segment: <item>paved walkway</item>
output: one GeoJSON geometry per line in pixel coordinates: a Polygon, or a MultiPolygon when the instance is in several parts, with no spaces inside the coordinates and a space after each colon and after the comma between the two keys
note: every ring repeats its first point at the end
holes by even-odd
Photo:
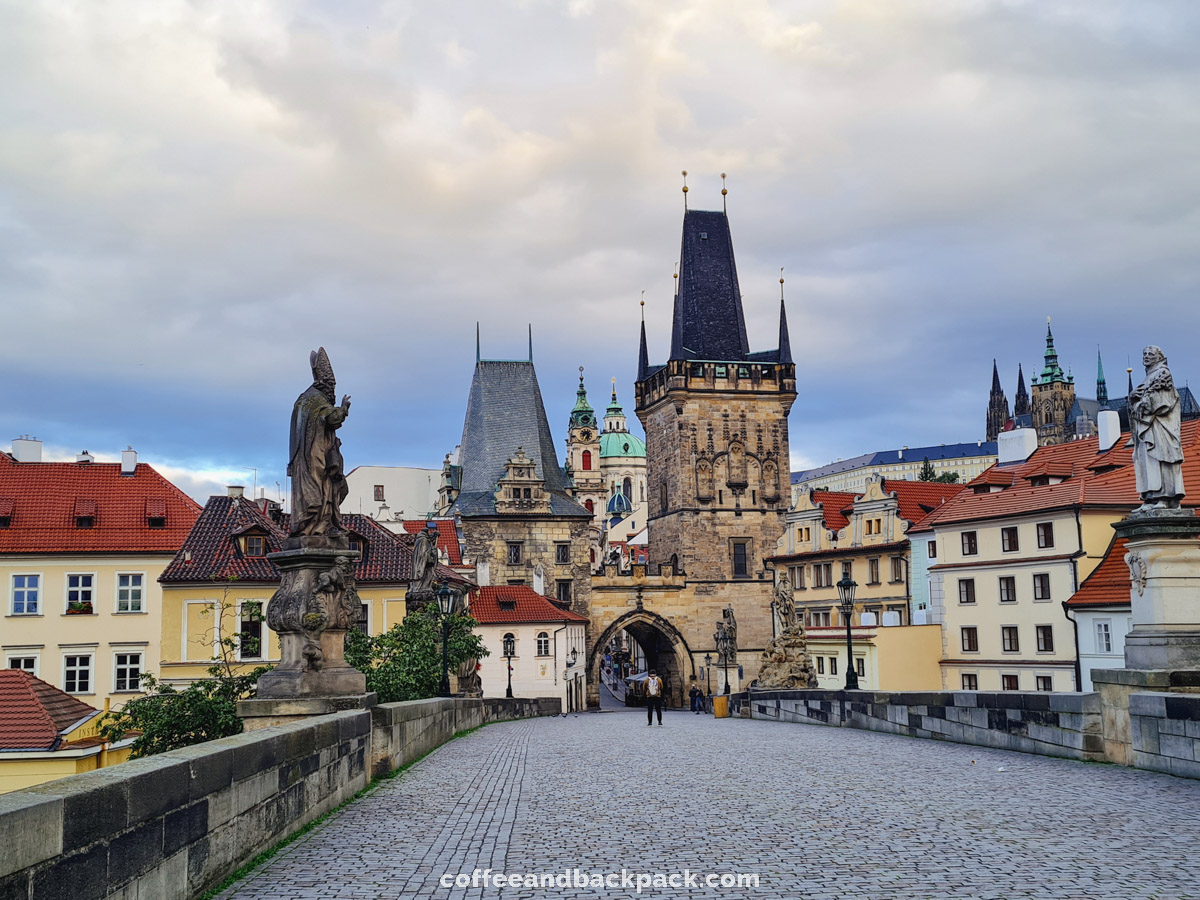
{"type": "Polygon", "coordinates": [[[1144,772],[858,731],[667,713],[664,727],[647,728],[640,709],[492,725],[443,747],[305,836],[221,897],[226,898],[509,898],[636,896],[636,888],[442,888],[440,878],[489,868],[495,872],[561,873],[575,866],[590,873],[700,873],[696,886],[643,889],[651,897],[942,898],[1199,898],[1200,782],[1144,772]],[[760,887],[704,887],[704,875],[758,875],[760,887]]]}

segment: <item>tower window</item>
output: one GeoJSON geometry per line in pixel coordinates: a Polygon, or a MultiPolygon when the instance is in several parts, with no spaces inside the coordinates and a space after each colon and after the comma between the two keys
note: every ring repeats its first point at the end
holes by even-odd
{"type": "Polygon", "coordinates": [[[385,494],[384,485],[374,485],[374,500],[377,502],[385,502],[385,494]]]}
{"type": "Polygon", "coordinates": [[[592,455],[590,450],[583,450],[581,458],[581,469],[586,471],[592,469],[592,455]]]}
{"type": "Polygon", "coordinates": [[[622,488],[622,492],[626,498],[632,501],[632,482],[631,478],[627,477],[623,479],[622,488]]]}

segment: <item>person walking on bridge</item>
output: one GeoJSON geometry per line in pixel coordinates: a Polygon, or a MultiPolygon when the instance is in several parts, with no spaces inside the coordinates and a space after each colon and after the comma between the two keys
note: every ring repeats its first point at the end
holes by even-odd
{"type": "Polygon", "coordinates": [[[658,725],[662,727],[663,697],[663,683],[661,678],[657,676],[656,670],[651,669],[645,682],[648,726],[653,726],[653,714],[657,709],[658,725]]]}

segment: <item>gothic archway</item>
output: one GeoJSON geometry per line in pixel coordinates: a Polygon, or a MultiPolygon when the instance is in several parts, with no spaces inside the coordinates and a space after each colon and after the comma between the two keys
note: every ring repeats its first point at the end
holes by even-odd
{"type": "Polygon", "coordinates": [[[603,661],[604,650],[613,638],[622,631],[626,631],[641,647],[649,665],[655,668],[666,682],[665,705],[674,708],[685,708],[687,694],[696,672],[692,653],[682,634],[665,617],[640,607],[621,615],[604,629],[590,648],[588,657],[589,705],[594,706],[599,704],[600,667],[603,661]]]}

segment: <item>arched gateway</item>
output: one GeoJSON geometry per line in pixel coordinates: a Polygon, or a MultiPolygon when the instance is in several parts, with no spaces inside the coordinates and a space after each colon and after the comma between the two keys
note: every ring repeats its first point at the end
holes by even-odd
{"type": "Polygon", "coordinates": [[[601,632],[589,651],[588,666],[588,680],[591,685],[599,685],[605,650],[615,636],[624,630],[638,643],[647,661],[647,668],[654,668],[665,681],[665,704],[669,707],[684,707],[693,677],[697,675],[692,652],[682,634],[664,617],[652,611],[639,607],[618,617],[601,632]]]}

